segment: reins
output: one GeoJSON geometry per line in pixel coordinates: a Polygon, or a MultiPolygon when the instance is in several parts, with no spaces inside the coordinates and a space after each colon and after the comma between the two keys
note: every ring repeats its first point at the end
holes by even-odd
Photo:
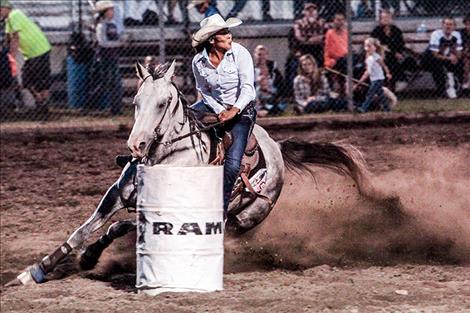
{"type": "MultiPolygon", "coordinates": [[[[152,147],[156,144],[165,146],[169,146],[177,142],[194,135],[200,136],[202,132],[207,131],[217,126],[223,124],[220,121],[205,127],[200,128],[196,127],[196,129],[189,132],[183,135],[164,141],[158,139],[163,135],[160,132],[162,123],[171,105],[173,98],[172,94],[167,101],[167,105],[161,119],[154,129],[152,138],[151,142],[147,146],[147,148],[142,158],[142,162],[148,159],[148,155],[152,147]]],[[[177,105],[182,101],[188,104],[188,102],[184,96],[174,83],[171,84],[176,88],[177,94],[177,105]]],[[[177,107],[176,107],[172,114],[176,114],[177,107]]],[[[186,119],[188,114],[186,111],[184,114],[186,119]]],[[[145,77],[144,80],[151,76],[151,75],[145,77]]],[[[184,119],[183,125],[185,121],[184,119]]],[[[185,109],[185,107],[182,108],[185,109]]]]}

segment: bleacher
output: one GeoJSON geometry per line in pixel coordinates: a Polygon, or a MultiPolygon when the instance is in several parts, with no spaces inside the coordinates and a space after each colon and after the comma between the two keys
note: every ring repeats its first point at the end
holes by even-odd
{"type": "MultiPolygon", "coordinates": [[[[54,47],[51,57],[52,72],[57,80],[52,89],[59,93],[65,90],[63,84],[66,79],[64,61],[67,54],[67,44],[73,29],[77,29],[78,9],[77,1],[61,0],[51,0],[46,2],[34,0],[13,1],[16,7],[22,10],[41,25],[54,47]]],[[[252,51],[256,45],[263,43],[271,52],[271,56],[283,70],[288,51],[288,33],[292,26],[292,20],[277,20],[265,23],[254,21],[248,21],[233,30],[235,38],[252,51]]],[[[136,85],[134,70],[134,62],[138,60],[142,61],[145,56],[150,55],[158,56],[160,47],[160,31],[157,26],[136,26],[126,28],[126,33],[130,36],[129,44],[122,50],[120,64],[124,79],[124,85],[129,92],[133,92],[136,85]]],[[[193,54],[188,34],[180,24],[175,26],[165,26],[165,53],[167,60],[175,59],[177,63],[177,84],[187,93],[192,92],[192,76],[190,64],[193,54]]],[[[403,31],[408,47],[417,52],[422,52],[426,48],[431,32],[441,26],[440,18],[421,18],[403,17],[397,19],[396,23],[403,31]],[[427,27],[427,34],[416,34],[417,27],[424,22],[427,27]]],[[[377,21],[369,20],[356,20],[352,22],[353,36],[353,50],[357,52],[362,48],[363,41],[375,26],[377,21]]],[[[90,24],[91,11],[87,2],[83,0],[83,25],[90,24]]],[[[428,77],[424,82],[418,84],[417,89],[430,86],[428,77]]],[[[190,32],[194,32],[198,26],[197,22],[190,25],[190,32]]],[[[84,26],[84,31],[89,34],[89,30],[84,26]]],[[[462,21],[458,20],[459,26],[462,21]]]]}

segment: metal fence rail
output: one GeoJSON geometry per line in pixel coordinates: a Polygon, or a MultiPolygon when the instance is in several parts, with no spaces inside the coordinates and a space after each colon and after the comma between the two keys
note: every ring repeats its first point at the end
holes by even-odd
{"type": "MultiPolygon", "coordinates": [[[[360,84],[349,94],[347,81],[359,80],[366,69],[365,60],[364,39],[382,33],[376,27],[387,24],[386,19],[401,31],[405,46],[398,50],[385,42],[385,61],[393,75],[384,84],[400,101],[415,97],[451,99],[468,97],[469,69],[469,25],[465,30],[463,13],[470,12],[470,6],[467,0],[440,1],[436,0],[386,0],[364,1],[290,0],[280,1],[258,0],[202,0],[115,0],[113,21],[122,44],[110,56],[101,55],[96,34],[99,16],[94,9],[100,3],[92,0],[0,0],[0,4],[22,12],[28,20],[41,28],[52,48],[49,53],[50,85],[44,98],[36,85],[48,73],[36,64],[37,56],[28,58],[23,50],[27,46],[36,46],[33,38],[24,36],[24,29],[17,29],[21,47],[15,54],[11,48],[14,31],[6,25],[15,19],[6,15],[0,23],[1,60],[0,113],[1,123],[19,120],[66,120],[74,116],[110,117],[114,115],[131,115],[133,110],[131,103],[138,85],[134,70],[135,61],[145,63],[177,60],[175,82],[191,101],[197,97],[190,63],[194,55],[190,37],[199,27],[199,23],[204,17],[204,1],[216,8],[223,17],[236,16],[244,21],[242,25],[233,29],[234,40],[245,46],[251,52],[254,62],[259,116],[290,114],[318,114],[324,112],[350,112],[358,109],[364,102],[371,85],[369,81],[360,84]],[[352,59],[352,67],[348,69],[346,54],[329,65],[325,63],[328,47],[327,34],[335,28],[335,17],[344,18],[346,31],[349,23],[352,33],[346,48],[352,59]],[[308,27],[296,32],[300,20],[308,15],[310,3],[317,5],[313,33],[309,33],[308,27]],[[298,74],[304,60],[312,60],[318,69],[318,75],[298,74]],[[435,54],[429,51],[440,30],[450,27],[449,35],[437,39],[438,46],[435,54]],[[321,35],[321,40],[312,46],[304,36],[321,35]],[[307,101],[301,90],[306,85],[315,101],[307,101]],[[351,15],[347,16],[346,4],[350,6],[351,15]],[[443,23],[456,23],[449,27],[443,23]],[[449,14],[452,19],[442,19],[449,14]],[[262,56],[267,54],[268,62],[262,56]]],[[[380,97],[375,96],[366,111],[387,109],[380,97]]],[[[388,103],[393,101],[393,95],[386,94],[388,103]]]]}

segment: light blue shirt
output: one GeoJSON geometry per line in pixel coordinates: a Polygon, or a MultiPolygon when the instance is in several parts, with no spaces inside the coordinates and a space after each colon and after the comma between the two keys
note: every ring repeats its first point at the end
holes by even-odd
{"type": "Polygon", "coordinates": [[[248,50],[238,43],[232,42],[232,48],[225,53],[224,57],[217,68],[212,65],[205,50],[197,54],[192,61],[192,68],[196,81],[196,88],[202,95],[203,101],[218,114],[232,105],[240,109],[240,112],[252,101],[256,99],[256,92],[254,86],[254,67],[252,57],[248,50]]]}

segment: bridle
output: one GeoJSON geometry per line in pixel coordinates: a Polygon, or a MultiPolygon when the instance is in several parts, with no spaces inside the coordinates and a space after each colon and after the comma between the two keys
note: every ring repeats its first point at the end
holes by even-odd
{"type": "MultiPolygon", "coordinates": [[[[142,157],[141,162],[145,163],[149,158],[149,154],[152,148],[156,145],[170,146],[175,143],[183,139],[196,135],[201,140],[201,133],[209,130],[223,123],[221,121],[217,122],[205,127],[198,127],[194,119],[189,117],[187,105],[188,102],[185,97],[173,82],[171,83],[175,88],[177,92],[177,100],[175,108],[172,113],[172,115],[176,114],[180,101],[187,104],[182,106],[185,111],[183,121],[179,123],[182,127],[189,118],[191,131],[183,135],[173,138],[169,140],[163,141],[160,139],[168,132],[167,128],[163,133],[161,130],[163,121],[169,110],[171,106],[173,99],[173,95],[170,91],[170,96],[167,101],[166,105],[165,110],[160,120],[156,125],[153,131],[152,138],[145,150],[142,157]]],[[[142,84],[149,77],[153,75],[149,75],[144,78],[142,84]]]]}

